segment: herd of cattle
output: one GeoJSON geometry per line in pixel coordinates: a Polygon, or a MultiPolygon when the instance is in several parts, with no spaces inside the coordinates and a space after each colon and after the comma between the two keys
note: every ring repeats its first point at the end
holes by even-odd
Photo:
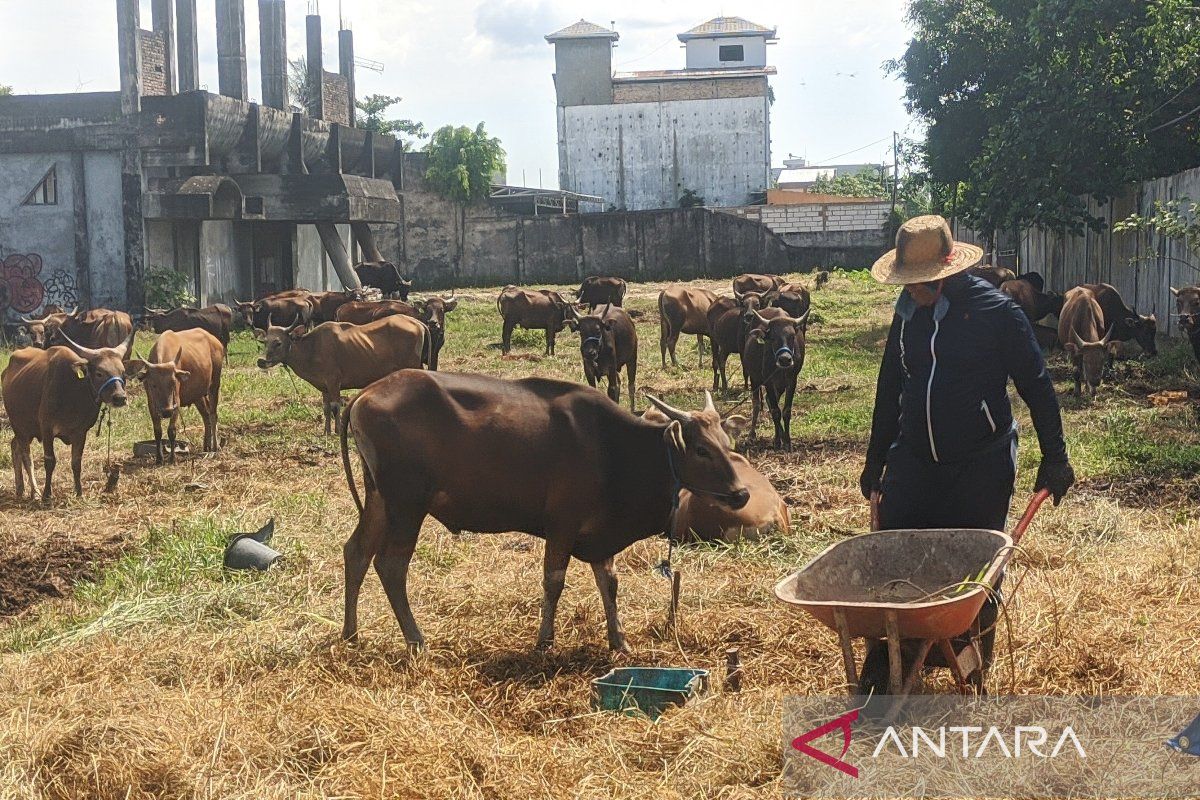
{"type": "MultiPolygon", "coordinates": [[[[741,274],[732,284],[732,297],[691,285],[671,284],[658,297],[660,359],[678,366],[675,349],[681,334],[695,335],[702,368],[706,340],[711,350],[712,392],[728,388],[726,362],[737,353],[753,403],[752,417],[718,415],[710,392],[701,411],[683,411],[647,394],[651,407],[638,417],[621,409],[621,370],[627,374],[629,410],[636,410],[637,325],[625,308],[626,282],[614,277],[589,277],[570,300],[557,290],[503,287],[495,302],[502,321],[502,351],[509,353],[514,328],[545,330],[547,354],[554,352],[556,334],[567,328],[578,334],[583,373],[590,386],[606,380],[608,397],[574,383],[533,377],[515,381],[438,371],[438,358],[457,297],[409,298],[410,285],[396,273],[386,300],[367,300],[361,292],[284,291],[250,302],[166,311],[149,309],[139,323],[159,334],[145,359],[133,352],[135,321],[123,311],[48,309],[44,318],[22,320],[26,346],[16,350],[0,377],[0,391],[13,436],[11,447],[17,497],[37,496],[29,448],[40,440],[46,461],[42,501],[50,502],[55,438],[69,445],[76,494],[80,494],[83,447],[104,406],[126,405],[126,378],[138,378],[145,387],[159,463],[174,458],[180,409],[195,405],[204,422],[204,451],[219,449],[217,403],[235,317],[249,325],[264,348],[259,367],[285,366],[322,392],[326,433],[340,432],[343,464],[361,518],[346,546],[345,637],[357,634],[356,601],[368,564],[374,563],[408,642],[418,646],[422,639],[407,600],[407,569],[424,519],[430,514],[453,531],[524,531],[546,539],[541,646],[553,642],[554,612],[570,557],[592,563],[606,613],[610,646],[625,647],[617,611],[613,556],[634,541],[664,531],[710,539],[789,527],[786,506],[767,480],[731,448],[733,440],[756,429],[765,397],[774,425],[774,447],[789,450],[792,401],[804,362],[812,293],[829,279],[819,272],[811,288],[773,275],[741,274]],[[353,476],[348,439],[351,432],[363,467],[364,501],[353,476]],[[344,409],[342,391],[363,389],[344,409]]],[[[1046,347],[1058,344],[1076,363],[1076,391],[1096,392],[1119,341],[1136,340],[1149,355],[1155,355],[1156,318],[1137,314],[1109,284],[1080,285],[1061,295],[1046,291],[1041,276],[982,266],[973,270],[1024,309],[1046,347]],[[1056,328],[1040,324],[1056,315],[1056,328]]],[[[1200,286],[1174,291],[1182,323],[1200,357],[1200,286]]]]}

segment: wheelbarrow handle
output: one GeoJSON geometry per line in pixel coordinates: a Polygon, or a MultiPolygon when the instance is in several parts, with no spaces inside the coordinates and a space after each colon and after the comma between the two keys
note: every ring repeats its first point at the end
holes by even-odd
{"type": "Polygon", "coordinates": [[[1022,517],[1013,531],[1011,535],[1014,544],[1019,543],[1029,525],[1043,503],[1050,498],[1051,494],[1050,490],[1043,488],[1032,496],[1022,517]]]}
{"type": "Polygon", "coordinates": [[[873,490],[870,497],[870,529],[872,532],[881,530],[880,515],[880,505],[882,497],[881,491],[873,490]]]}

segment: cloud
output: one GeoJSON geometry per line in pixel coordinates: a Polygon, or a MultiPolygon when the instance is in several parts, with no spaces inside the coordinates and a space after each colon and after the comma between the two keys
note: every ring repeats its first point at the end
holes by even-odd
{"type": "Polygon", "coordinates": [[[529,3],[516,0],[483,4],[477,9],[475,17],[475,34],[489,44],[495,53],[501,57],[524,57],[541,54],[546,46],[544,36],[562,27],[561,14],[556,8],[547,2],[529,3]]]}

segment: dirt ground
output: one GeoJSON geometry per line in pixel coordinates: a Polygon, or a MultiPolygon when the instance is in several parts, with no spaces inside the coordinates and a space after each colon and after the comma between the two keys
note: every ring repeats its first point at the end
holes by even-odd
{"type": "MultiPolygon", "coordinates": [[[[0,797],[226,797],[731,798],[780,796],[781,710],[788,695],[842,692],[844,679],[836,638],[819,624],[776,603],[772,586],[834,540],[867,529],[867,510],[857,488],[878,362],[894,291],[871,283],[862,273],[840,273],[814,296],[814,321],[793,424],[794,453],[769,451],[769,421],[744,451],[791,505],[792,535],[755,543],[683,548],[675,557],[683,588],[678,626],[665,627],[670,585],[652,571],[667,549],[663,540],[641,541],[618,557],[620,608],[633,653],[616,658],[605,649],[603,613],[588,566],[572,563],[558,614],[557,645],[545,654],[533,650],[541,598],[541,542],[524,534],[454,535],[427,521],[408,585],[429,648],[410,655],[378,582],[369,575],[360,607],[361,641],[341,643],[342,543],[357,521],[333,438],[321,436],[319,396],[299,379],[254,368],[257,346],[247,335],[235,340],[221,400],[223,452],[160,468],[130,456],[132,443],[150,435],[144,398],[136,388],[133,403],[88,442],[82,499],[69,496],[69,468],[61,454],[52,507],[14,498],[8,447],[0,447],[0,797]],[[656,721],[591,711],[589,682],[617,664],[691,666],[712,670],[712,691],[656,721]],[[228,535],[257,528],[272,516],[284,562],[264,575],[227,574],[220,565],[228,535]],[[739,647],[746,674],[740,694],[722,689],[724,653],[739,647]],[[123,468],[116,493],[102,494],[109,458],[123,468]]],[[[1194,402],[1152,407],[1147,394],[1198,385],[1191,354],[1166,344],[1156,362],[1119,362],[1116,381],[1091,402],[1068,395],[1069,367],[1058,356],[1052,361],[1080,486],[1066,504],[1041,512],[1011,570],[992,690],[1025,694],[1200,694],[1200,605],[1193,592],[1200,574],[1200,429],[1194,402]]],[[[518,332],[512,355],[501,357],[493,289],[461,290],[441,368],[514,377],[535,374],[581,380],[577,336],[563,332],[556,356],[543,356],[541,332],[518,332]]],[[[680,368],[659,366],[656,283],[629,287],[640,339],[639,387],[684,407],[699,407],[712,372],[697,368],[694,336],[680,339],[680,368]]],[[[1038,456],[1031,435],[1023,445],[1016,506],[1027,498],[1038,456]]],[[[738,392],[717,398],[722,409],[746,409],[738,392]]],[[[199,416],[189,410],[186,434],[199,442],[199,416]]],[[[947,676],[936,674],[928,690],[948,691],[947,676]]],[[[730,360],[730,384],[741,386],[736,358],[730,360]]]]}

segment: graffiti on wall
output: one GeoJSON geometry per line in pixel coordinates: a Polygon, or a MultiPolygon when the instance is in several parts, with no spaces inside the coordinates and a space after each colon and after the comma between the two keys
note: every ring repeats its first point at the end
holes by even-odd
{"type": "Polygon", "coordinates": [[[41,274],[44,266],[42,257],[38,254],[12,254],[0,261],[0,316],[10,311],[20,314],[30,314],[46,304],[56,304],[63,308],[69,309],[78,305],[78,292],[74,275],[58,269],[44,280],[41,274]]]}

